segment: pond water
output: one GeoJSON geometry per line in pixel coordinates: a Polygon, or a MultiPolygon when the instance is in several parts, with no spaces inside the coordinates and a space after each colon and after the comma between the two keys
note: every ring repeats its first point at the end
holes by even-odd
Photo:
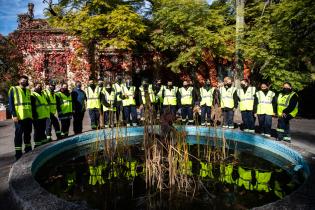
{"type": "MultiPolygon", "coordinates": [[[[292,174],[292,165],[287,161],[273,153],[245,144],[234,145],[233,141],[228,141],[230,147],[224,160],[215,160],[207,161],[206,154],[211,149],[213,157],[223,151],[211,145],[190,144],[187,149],[191,155],[184,170],[178,167],[179,176],[183,174],[187,177],[192,187],[190,190],[183,190],[169,189],[166,184],[163,190],[157,189],[154,185],[149,187],[146,184],[146,173],[144,149],[142,144],[124,145],[117,149],[115,154],[108,158],[108,151],[104,152],[105,150],[94,152],[95,145],[91,144],[81,147],[76,150],[72,150],[57,156],[50,160],[41,167],[35,175],[36,180],[47,190],[59,197],[72,202],[85,203],[92,208],[104,210],[129,209],[246,209],[276,201],[291,193],[299,187],[304,180],[300,174],[292,174]]],[[[166,172],[164,179],[169,180],[166,172]]]]}

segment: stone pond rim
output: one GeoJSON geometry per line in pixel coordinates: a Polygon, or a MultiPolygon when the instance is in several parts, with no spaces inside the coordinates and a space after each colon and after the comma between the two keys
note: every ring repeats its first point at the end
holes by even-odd
{"type": "MultiPolygon", "coordinates": [[[[132,137],[143,136],[144,131],[144,127],[127,127],[129,128],[108,129],[96,131],[91,131],[56,142],[53,142],[40,147],[31,152],[26,154],[12,166],[9,176],[9,191],[12,205],[17,209],[30,210],[81,210],[90,209],[85,201],[75,202],[70,202],[62,199],[50,193],[40,186],[33,176],[44,163],[51,158],[68,150],[104,139],[105,132],[107,137],[114,136],[118,133],[120,137],[128,136],[132,137]]],[[[303,157],[300,153],[278,142],[262,137],[263,136],[243,132],[238,130],[223,130],[219,128],[213,128],[190,126],[186,126],[183,128],[187,132],[187,136],[193,136],[197,135],[202,136],[212,137],[216,136],[220,138],[224,134],[225,139],[230,139],[239,142],[253,145],[279,155],[289,161],[295,166],[294,170],[303,170],[306,181],[294,192],[280,200],[258,207],[253,208],[256,209],[314,209],[315,189],[314,171],[315,167],[307,157],[303,157]]],[[[177,128],[182,130],[182,127],[177,128]]]]}

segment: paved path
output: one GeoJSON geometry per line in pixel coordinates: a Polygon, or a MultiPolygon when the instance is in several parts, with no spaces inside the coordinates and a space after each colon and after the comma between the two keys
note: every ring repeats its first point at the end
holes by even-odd
{"type": "MultiPolygon", "coordinates": [[[[14,126],[11,120],[6,120],[8,121],[0,122],[0,209],[10,210],[10,206],[8,206],[8,200],[7,191],[8,185],[7,180],[10,168],[14,162],[14,146],[13,142],[14,132],[14,126]]],[[[291,120],[291,127],[292,141],[291,145],[299,147],[310,153],[311,157],[312,155],[314,160],[315,156],[315,120],[297,119],[291,120]]],[[[90,129],[89,122],[89,118],[87,114],[86,115],[84,121],[83,131],[87,131],[90,129]]],[[[276,128],[276,119],[273,122],[273,128],[276,128]]],[[[70,135],[73,134],[71,126],[70,128],[70,135]]]]}

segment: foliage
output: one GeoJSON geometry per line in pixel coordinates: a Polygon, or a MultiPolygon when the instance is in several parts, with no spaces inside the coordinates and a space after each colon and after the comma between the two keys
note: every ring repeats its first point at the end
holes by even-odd
{"type": "Polygon", "coordinates": [[[232,38],[232,27],[227,26],[221,10],[210,8],[206,1],[200,0],[180,0],[176,1],[168,0],[162,0],[160,6],[153,14],[153,22],[157,25],[157,29],[152,32],[152,41],[156,48],[162,51],[170,51],[176,55],[174,60],[167,65],[175,72],[179,72],[184,68],[189,68],[192,66],[198,66],[203,60],[203,56],[204,52],[210,52],[213,57],[219,57],[230,58],[234,50],[228,43],[232,38]]]}
{"type": "Polygon", "coordinates": [[[243,50],[246,58],[249,58],[252,62],[251,69],[257,73],[261,74],[263,78],[268,80],[273,84],[273,88],[277,90],[281,89],[283,82],[287,81],[291,82],[296,90],[301,90],[311,82],[310,72],[314,70],[315,58],[314,47],[315,35],[314,28],[315,16],[313,11],[315,11],[315,5],[314,1],[308,0],[284,0],[278,3],[271,1],[263,2],[249,1],[246,7],[246,16],[247,29],[243,45],[243,50]]]}
{"type": "Polygon", "coordinates": [[[87,43],[91,41],[97,42],[100,48],[111,47],[122,49],[129,49],[136,44],[136,38],[145,32],[146,27],[142,22],[141,16],[135,12],[132,6],[134,2],[119,0],[104,1],[100,0],[95,0],[89,1],[80,0],[76,1],[61,1],[53,8],[59,16],[52,16],[51,14],[47,13],[50,22],[53,26],[62,28],[74,35],[78,35],[81,39],[87,43]]]}

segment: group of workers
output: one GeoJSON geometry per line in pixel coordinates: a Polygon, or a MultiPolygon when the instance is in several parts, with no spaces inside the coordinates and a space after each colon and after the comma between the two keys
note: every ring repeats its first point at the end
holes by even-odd
{"type": "MultiPolygon", "coordinates": [[[[132,79],[127,77],[124,81],[123,76],[117,76],[115,83],[105,82],[99,78],[97,84],[93,79],[89,80],[88,85],[83,91],[81,81],[76,81],[74,89],[70,91],[67,83],[62,83],[59,90],[56,90],[56,81],[50,81],[45,90],[40,82],[34,82],[33,91],[28,88],[28,76],[20,76],[19,85],[11,87],[9,91],[9,107],[15,126],[15,136],[14,141],[17,160],[22,156],[22,143],[24,138],[24,151],[28,152],[32,150],[31,140],[32,124],[34,128],[34,142],[36,147],[52,140],[52,127],[54,127],[57,140],[68,136],[71,121],[73,117],[73,130],[75,134],[81,133],[83,120],[85,111],[88,110],[92,129],[112,127],[116,125],[129,126],[137,126],[140,122],[146,120],[145,115],[146,111],[158,119],[164,113],[169,113],[175,120],[177,111],[180,110],[182,124],[197,124],[200,113],[200,126],[211,126],[211,113],[214,107],[221,107],[223,119],[222,128],[234,129],[234,111],[239,107],[242,117],[244,132],[255,132],[255,119],[257,115],[261,135],[271,137],[272,117],[278,116],[278,140],[284,140],[290,142],[289,127],[289,121],[297,115],[298,109],[298,96],[292,89],[292,85],[287,82],[283,84],[283,89],[277,96],[269,87],[267,83],[261,83],[260,90],[256,90],[246,79],[242,80],[240,88],[234,87],[231,77],[224,78],[223,84],[218,87],[212,87],[210,81],[206,80],[204,85],[198,89],[189,82],[184,80],[182,88],[176,87],[170,78],[163,86],[161,80],[157,80],[151,85],[147,79],[142,80],[141,86],[137,88],[132,83],[132,79]],[[138,117],[137,107],[140,107],[140,117],[138,117]]],[[[156,120],[152,123],[160,122],[156,120]]]]}

